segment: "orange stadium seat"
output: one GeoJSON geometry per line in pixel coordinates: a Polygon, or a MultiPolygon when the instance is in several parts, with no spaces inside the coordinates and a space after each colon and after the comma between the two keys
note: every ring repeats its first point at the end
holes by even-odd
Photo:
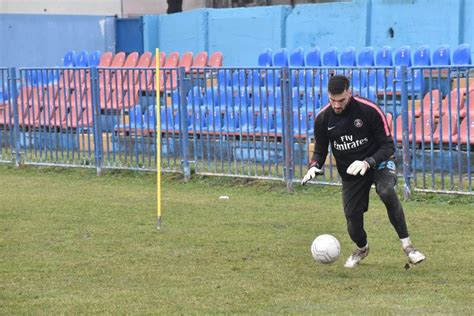
{"type": "Polygon", "coordinates": [[[215,68],[222,67],[223,59],[222,52],[218,51],[216,52],[215,52],[210,56],[208,64],[209,67],[213,67],[215,68]]]}
{"type": "Polygon", "coordinates": [[[187,51],[189,52],[186,52],[182,55],[180,60],[178,64],[178,67],[184,67],[185,69],[185,73],[189,73],[193,62],[193,52],[187,51]]]}
{"type": "Polygon", "coordinates": [[[207,65],[208,60],[208,56],[207,52],[203,51],[201,51],[196,55],[193,63],[193,67],[206,67],[207,65]]]}
{"type": "Polygon", "coordinates": [[[99,61],[98,67],[108,67],[110,66],[112,62],[113,54],[112,52],[105,52],[101,55],[100,59],[100,63],[99,61]]]}
{"type": "Polygon", "coordinates": [[[472,145],[474,145],[474,113],[471,113],[471,114],[462,120],[459,129],[460,139],[460,143],[465,145],[469,142],[472,145]],[[469,138],[468,135],[468,130],[469,132],[469,138]]]}
{"type": "Polygon", "coordinates": [[[447,145],[450,141],[450,137],[452,143],[457,143],[457,136],[458,116],[453,113],[452,115],[445,114],[442,116],[438,124],[438,127],[433,137],[434,139],[434,143],[437,144],[442,143],[447,145]]]}

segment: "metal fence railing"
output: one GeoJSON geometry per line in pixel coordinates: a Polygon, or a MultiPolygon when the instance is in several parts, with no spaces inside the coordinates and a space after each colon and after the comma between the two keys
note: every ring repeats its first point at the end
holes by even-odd
{"type": "MultiPolygon", "coordinates": [[[[400,174],[407,194],[412,190],[473,194],[472,175],[474,134],[474,66],[408,67],[222,68],[163,68],[160,72],[158,87],[154,68],[0,68],[0,162],[7,163],[85,167],[98,169],[119,168],[138,170],[156,170],[157,120],[160,124],[162,171],[182,172],[187,179],[192,172],[225,176],[284,180],[289,188],[304,176],[313,148],[313,128],[315,116],[328,101],[326,87],[329,76],[339,73],[350,77],[353,94],[367,98],[378,104],[385,113],[396,143],[400,174]]],[[[321,184],[340,184],[333,157],[328,155],[325,175],[317,179],[321,184]]]]}

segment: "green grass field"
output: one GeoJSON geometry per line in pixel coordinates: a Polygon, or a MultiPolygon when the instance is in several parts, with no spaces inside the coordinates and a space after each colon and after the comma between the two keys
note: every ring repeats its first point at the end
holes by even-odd
{"type": "Polygon", "coordinates": [[[343,267],[344,261],[354,248],[346,232],[341,206],[339,187],[297,186],[294,194],[287,193],[283,183],[196,177],[184,184],[178,174],[163,174],[163,228],[156,231],[156,180],[153,174],[117,172],[97,177],[93,170],[70,170],[35,168],[17,169],[0,166],[1,191],[0,198],[1,219],[0,224],[0,314],[220,314],[224,313],[261,314],[474,314],[474,240],[472,230],[474,222],[474,197],[416,194],[413,200],[404,204],[412,240],[427,256],[426,263],[405,271],[406,259],[381,203],[373,191],[370,209],[365,219],[372,252],[357,269],[349,270],[343,267]],[[324,233],[332,233],[341,241],[342,257],[332,265],[317,264],[312,258],[309,249],[314,236],[324,233]],[[219,200],[219,195],[228,195],[230,200],[219,200]]]}

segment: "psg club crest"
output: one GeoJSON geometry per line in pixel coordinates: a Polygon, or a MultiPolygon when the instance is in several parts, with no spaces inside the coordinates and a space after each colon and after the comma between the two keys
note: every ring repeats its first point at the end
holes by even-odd
{"type": "Polygon", "coordinates": [[[361,119],[356,119],[354,122],[354,126],[358,128],[362,127],[363,125],[363,123],[361,119]]]}

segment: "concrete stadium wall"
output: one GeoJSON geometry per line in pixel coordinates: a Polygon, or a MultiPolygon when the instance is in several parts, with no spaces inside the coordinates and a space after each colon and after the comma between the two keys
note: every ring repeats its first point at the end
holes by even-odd
{"type": "Polygon", "coordinates": [[[349,46],[353,46],[357,48],[361,48],[366,46],[367,15],[366,4],[360,1],[355,3],[330,3],[314,5],[301,5],[295,6],[294,10],[290,13],[286,21],[286,46],[290,51],[295,48],[302,47],[306,50],[313,47],[318,46],[323,51],[330,47],[334,46],[340,49],[349,46]]]}
{"type": "Polygon", "coordinates": [[[212,52],[219,50],[224,53],[224,66],[255,66],[257,62],[257,55],[267,48],[275,49],[286,47],[290,51],[297,47],[302,47],[306,50],[317,45],[323,51],[332,46],[337,46],[341,52],[346,46],[353,46],[358,50],[366,46],[373,46],[377,48],[388,45],[395,49],[403,45],[410,45],[414,49],[423,44],[431,45],[432,50],[443,43],[454,47],[462,43],[469,43],[473,47],[472,52],[474,60],[474,1],[458,0],[449,1],[441,0],[355,0],[350,2],[295,5],[294,9],[290,6],[280,6],[230,9],[207,9],[160,16],[158,25],[153,25],[154,29],[148,28],[145,36],[153,38],[159,37],[159,41],[148,39],[148,42],[158,46],[167,51],[176,50],[181,51],[188,50],[197,51],[203,49],[212,52]]]}
{"type": "Polygon", "coordinates": [[[0,16],[0,37],[4,44],[0,50],[0,67],[40,67],[61,66],[64,54],[70,49],[78,51],[85,49],[89,51],[97,50],[106,51],[115,49],[115,31],[114,18],[101,16],[76,16],[54,15],[27,15],[5,14],[0,16]]]}
{"type": "Polygon", "coordinates": [[[285,46],[285,27],[285,21],[286,17],[291,10],[291,6],[277,6],[275,7],[257,7],[250,10],[245,8],[231,9],[209,10],[208,20],[209,30],[208,36],[209,42],[209,52],[222,51],[224,58],[224,64],[230,66],[235,65],[250,66],[255,65],[256,56],[266,48],[276,49],[285,46]]]}
{"type": "MultiPolygon", "coordinates": [[[[168,15],[146,15],[143,20],[144,50],[153,51],[157,47],[166,52],[177,51],[181,53],[188,51],[198,52],[204,50],[209,52],[222,51],[224,55],[224,66],[256,66],[258,54],[267,48],[276,49],[286,46],[290,51],[300,46],[306,50],[317,45],[323,50],[336,45],[340,51],[348,46],[354,46],[358,49],[369,45],[379,48],[388,44],[394,49],[402,45],[410,45],[415,48],[422,44],[429,44],[433,49],[441,44],[448,44],[454,47],[461,43],[470,43],[474,60],[474,0],[354,0],[353,2],[310,4],[291,6],[279,6],[229,9],[200,9],[168,15]]],[[[115,34],[114,17],[98,16],[32,15],[0,14],[0,39],[9,45],[0,51],[0,66],[49,66],[60,65],[62,57],[67,50],[115,50],[115,34]]]]}

